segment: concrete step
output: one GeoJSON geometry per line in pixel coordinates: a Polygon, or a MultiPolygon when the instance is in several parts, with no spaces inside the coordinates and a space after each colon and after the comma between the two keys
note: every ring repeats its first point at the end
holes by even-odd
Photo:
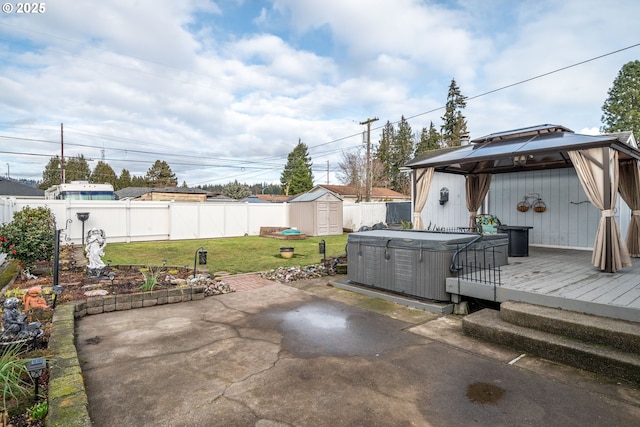
{"type": "Polygon", "coordinates": [[[583,341],[594,344],[612,347],[627,352],[640,354],[640,323],[619,320],[554,308],[512,301],[501,303],[500,314],[501,319],[509,323],[583,341]]]}
{"type": "Polygon", "coordinates": [[[462,324],[464,333],[469,336],[510,347],[522,352],[589,371],[620,381],[640,385],[640,355],[600,345],[587,343],[551,333],[512,324],[501,319],[499,311],[488,309],[484,309],[464,317],[462,324]]]}

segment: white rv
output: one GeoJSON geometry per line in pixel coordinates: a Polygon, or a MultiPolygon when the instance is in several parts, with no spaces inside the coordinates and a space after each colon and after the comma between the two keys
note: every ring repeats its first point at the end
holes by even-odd
{"type": "Polygon", "coordinates": [[[87,181],[73,181],[70,183],[61,184],[52,186],[45,191],[45,198],[50,200],[54,199],[83,200],[113,200],[117,199],[113,186],[109,184],[100,184],[90,183],[87,181]]]}

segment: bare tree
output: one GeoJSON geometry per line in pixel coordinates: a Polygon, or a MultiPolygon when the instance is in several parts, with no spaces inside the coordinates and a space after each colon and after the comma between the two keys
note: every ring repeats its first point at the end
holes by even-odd
{"type": "Polygon", "coordinates": [[[357,197],[356,202],[361,201],[365,191],[366,179],[366,158],[362,150],[346,152],[342,152],[342,160],[338,163],[339,171],[337,174],[339,181],[343,184],[353,187],[356,191],[357,197]]]}
{"type": "MultiPolygon", "coordinates": [[[[338,163],[339,169],[337,176],[342,185],[347,185],[352,187],[356,190],[357,202],[364,200],[366,189],[366,155],[362,149],[354,152],[342,152],[342,161],[338,163]]],[[[373,158],[371,161],[371,181],[373,187],[385,186],[385,168],[383,164],[379,159],[373,158]]]]}

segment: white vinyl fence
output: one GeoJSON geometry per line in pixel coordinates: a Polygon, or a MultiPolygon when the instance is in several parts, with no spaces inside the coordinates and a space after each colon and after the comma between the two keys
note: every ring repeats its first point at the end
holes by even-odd
{"type": "MultiPolygon", "coordinates": [[[[0,198],[0,224],[12,221],[13,213],[21,210],[26,206],[34,207],[47,206],[55,215],[57,228],[63,230],[64,238],[67,242],[77,244],[82,242],[83,224],[76,215],[85,212],[89,213],[89,217],[84,224],[84,235],[91,228],[104,229],[109,242],[117,242],[196,239],[227,237],[250,235],[259,235],[261,227],[289,227],[289,203],[220,203],[132,201],[95,201],[0,198]]],[[[386,211],[385,203],[361,203],[357,204],[343,204],[344,211],[343,222],[345,228],[356,230],[364,225],[372,225],[379,222],[384,222],[386,211]]]]}

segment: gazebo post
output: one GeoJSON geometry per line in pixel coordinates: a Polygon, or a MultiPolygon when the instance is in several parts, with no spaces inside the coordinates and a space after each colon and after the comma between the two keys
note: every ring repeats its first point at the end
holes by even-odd
{"type": "MultiPolygon", "coordinates": [[[[603,168],[604,210],[609,212],[611,208],[611,182],[610,159],[610,147],[603,147],[603,168]]],[[[606,246],[605,251],[605,271],[608,273],[614,273],[613,262],[612,246],[613,242],[612,235],[612,228],[611,226],[612,216],[608,215],[605,218],[605,242],[606,246]]]]}

